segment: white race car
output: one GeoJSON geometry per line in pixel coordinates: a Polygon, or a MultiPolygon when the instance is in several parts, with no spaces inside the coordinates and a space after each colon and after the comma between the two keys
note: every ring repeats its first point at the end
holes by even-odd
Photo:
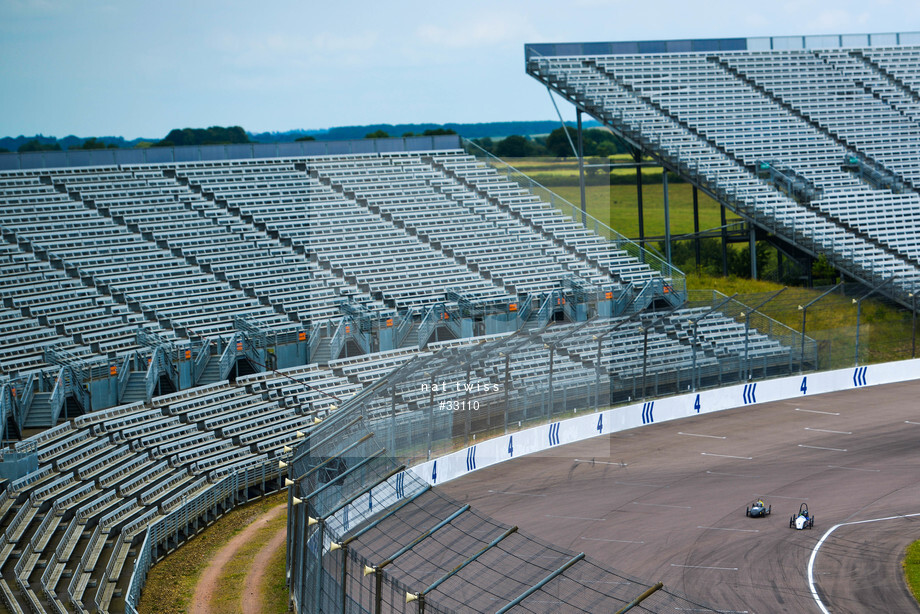
{"type": "Polygon", "coordinates": [[[814,517],[810,514],[806,503],[803,502],[800,506],[799,513],[791,517],[790,516],[789,527],[797,530],[813,528],[814,521],[814,517]]]}

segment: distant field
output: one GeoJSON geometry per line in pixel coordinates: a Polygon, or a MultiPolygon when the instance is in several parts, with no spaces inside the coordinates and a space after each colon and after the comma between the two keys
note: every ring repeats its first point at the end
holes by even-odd
{"type": "MultiPolygon", "coordinates": [[[[629,183],[606,183],[601,173],[592,176],[586,188],[586,205],[589,214],[629,238],[637,238],[639,233],[637,195],[634,169],[616,169],[612,172],[623,177],[629,183]]],[[[571,161],[544,159],[515,159],[507,162],[545,187],[576,206],[580,206],[580,194],[577,163],[571,161]]],[[[644,230],[646,236],[661,236],[665,235],[664,214],[664,199],[660,168],[643,168],[643,204],[644,230]]],[[[669,187],[669,207],[672,236],[693,232],[692,185],[685,183],[670,182],[669,187]]],[[[702,192],[698,192],[700,230],[721,227],[719,205],[702,192]]],[[[629,156],[614,156],[614,162],[630,162],[629,156]]],[[[740,219],[727,211],[727,222],[740,219]]]]}

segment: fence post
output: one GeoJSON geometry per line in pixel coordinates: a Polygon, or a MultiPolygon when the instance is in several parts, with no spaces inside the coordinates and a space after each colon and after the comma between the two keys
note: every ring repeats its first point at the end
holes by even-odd
{"type": "MultiPolygon", "coordinates": [[[[340,610],[341,614],[346,614],[347,610],[348,591],[347,590],[347,566],[349,551],[347,542],[336,547],[342,550],[342,565],[340,578],[341,600],[341,606],[340,610]]],[[[333,544],[331,548],[336,548],[335,544],[333,544]]]]}
{"type": "Polygon", "coordinates": [[[500,354],[504,354],[505,361],[504,380],[503,384],[504,392],[504,417],[503,434],[508,434],[509,400],[509,383],[510,385],[509,371],[510,355],[502,353],[500,354]]]}
{"type": "Polygon", "coordinates": [[[313,611],[318,613],[323,611],[321,599],[322,594],[323,562],[324,530],[325,520],[319,517],[317,528],[318,539],[317,550],[317,566],[315,574],[315,606],[313,611]]]}
{"type": "Polygon", "coordinates": [[[433,419],[434,405],[434,387],[435,379],[433,373],[430,377],[428,418],[427,441],[427,453],[426,460],[431,460],[432,444],[433,437],[432,433],[434,421],[433,419]]]}
{"type": "Polygon", "coordinates": [[[468,359],[466,373],[466,386],[465,405],[464,412],[466,417],[465,420],[465,445],[469,447],[471,440],[471,431],[472,427],[470,407],[469,409],[471,371],[472,365],[470,360],[468,359]]]}
{"type": "Polygon", "coordinates": [[[649,326],[645,326],[643,332],[644,337],[643,340],[643,357],[642,380],[642,399],[646,399],[646,392],[647,362],[648,330],[649,326]]]}
{"type": "Polygon", "coordinates": [[[382,580],[383,570],[379,569],[374,569],[375,581],[375,614],[382,614],[382,580]]]}
{"type": "Polygon", "coordinates": [[[396,448],[397,420],[396,422],[396,389],[395,384],[390,388],[391,396],[391,432],[389,437],[390,453],[395,457],[397,453],[396,448]]]}
{"type": "Polygon", "coordinates": [[[549,369],[549,378],[548,382],[549,386],[549,401],[547,409],[547,419],[551,419],[552,417],[554,406],[554,389],[553,385],[554,363],[554,356],[555,344],[549,344],[548,346],[544,345],[550,350],[549,369]]]}

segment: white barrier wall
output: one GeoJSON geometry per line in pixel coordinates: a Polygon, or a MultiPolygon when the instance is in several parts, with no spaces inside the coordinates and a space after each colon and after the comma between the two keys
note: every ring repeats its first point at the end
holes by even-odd
{"type": "Polygon", "coordinates": [[[464,449],[410,468],[418,477],[434,485],[461,477],[473,471],[517,457],[546,450],[553,447],[648,424],[674,420],[690,416],[751,405],[864,387],[920,379],[920,359],[917,359],[765,380],[649,401],[588,414],[524,430],[481,442],[464,449]]]}

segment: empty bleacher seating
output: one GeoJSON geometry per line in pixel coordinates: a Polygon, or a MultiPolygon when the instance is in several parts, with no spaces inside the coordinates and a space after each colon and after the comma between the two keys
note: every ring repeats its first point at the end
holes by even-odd
{"type": "Polygon", "coordinates": [[[896,276],[887,291],[901,301],[920,280],[920,233],[914,213],[920,205],[918,162],[913,152],[920,140],[917,123],[916,65],[896,58],[917,57],[914,47],[672,53],[530,57],[528,73],[559,90],[615,129],[658,154],[685,175],[764,228],[812,252],[824,254],[841,269],[877,283],[896,276]],[[790,193],[758,175],[759,168],[789,168],[811,186],[808,195],[790,193]],[[851,158],[870,171],[859,173],[846,169],[845,160],[851,158]],[[873,172],[886,181],[871,181],[873,172]]]}

